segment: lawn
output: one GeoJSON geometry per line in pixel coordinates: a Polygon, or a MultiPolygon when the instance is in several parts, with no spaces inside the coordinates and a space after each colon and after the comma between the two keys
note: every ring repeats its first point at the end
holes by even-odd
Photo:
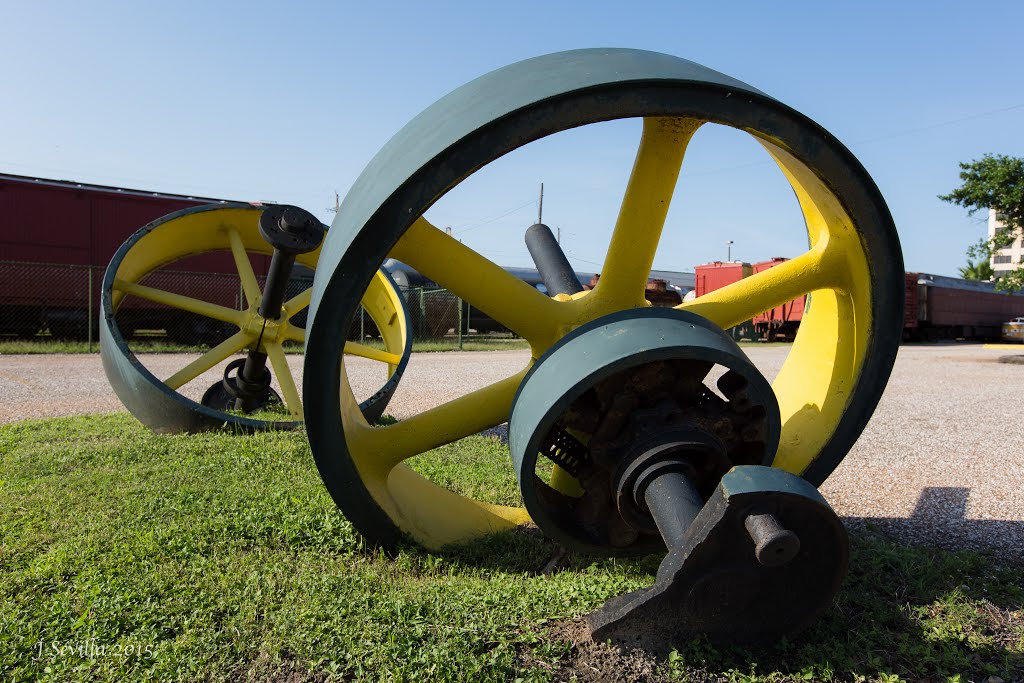
{"type": "MultiPolygon", "coordinates": [[[[18,423],[0,428],[0,681],[210,680],[292,681],[351,680],[497,681],[536,680],[993,681],[1024,680],[1024,617],[1020,570],[974,554],[904,548],[868,533],[854,533],[851,569],[834,608],[809,631],[769,652],[713,647],[700,639],[655,653],[624,653],[586,641],[579,618],[616,594],[651,583],[659,558],[625,561],[571,556],[550,576],[541,572],[558,549],[534,530],[519,530],[435,555],[409,546],[393,558],[367,549],[333,505],[317,475],[303,434],[153,436],[126,414],[18,423]]],[[[506,448],[493,438],[473,437],[416,459],[416,467],[439,483],[497,502],[518,499],[506,448]]]]}
{"type": "MultiPolygon", "coordinates": [[[[522,339],[492,335],[465,336],[460,347],[458,339],[454,337],[435,339],[414,340],[412,351],[417,352],[470,351],[483,351],[529,349],[529,343],[522,339]]],[[[34,339],[0,339],[0,355],[27,354],[31,355],[61,353],[79,354],[100,352],[98,342],[56,340],[48,337],[39,337],[34,339]]],[[[135,354],[156,353],[201,353],[209,350],[210,346],[186,345],[163,339],[131,339],[129,346],[135,354]]],[[[287,343],[284,350],[290,354],[301,354],[304,348],[298,343],[287,343]]],[[[383,342],[366,339],[363,344],[383,350],[383,342]]]]}

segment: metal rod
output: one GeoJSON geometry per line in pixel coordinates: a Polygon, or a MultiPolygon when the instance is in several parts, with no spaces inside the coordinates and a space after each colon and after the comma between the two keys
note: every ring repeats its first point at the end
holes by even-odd
{"type": "Polygon", "coordinates": [[[287,290],[287,286],[296,258],[296,254],[285,252],[279,249],[275,249],[272,256],[259,308],[259,312],[262,317],[269,319],[276,319],[280,314],[287,290]]]}
{"type": "Polygon", "coordinates": [[[545,285],[548,295],[567,294],[571,295],[580,292],[583,288],[576,276],[571,265],[559,246],[549,227],[541,223],[537,223],[527,229],[525,236],[526,245],[545,285]]]}
{"type": "Polygon", "coordinates": [[[688,528],[702,508],[704,504],[699,494],[687,475],[677,471],[671,471],[659,476],[650,483],[644,492],[644,500],[668,548],[679,547],[682,542],[688,528]]]}
{"type": "Polygon", "coordinates": [[[91,353],[93,349],[93,270],[90,266],[87,271],[88,275],[88,309],[87,313],[88,323],[88,352],[91,353]]]}
{"type": "Polygon", "coordinates": [[[758,560],[763,566],[772,567],[782,566],[794,559],[800,550],[800,540],[795,533],[784,528],[777,518],[771,514],[748,515],[744,521],[744,525],[755,544],[755,553],[758,560]]]}

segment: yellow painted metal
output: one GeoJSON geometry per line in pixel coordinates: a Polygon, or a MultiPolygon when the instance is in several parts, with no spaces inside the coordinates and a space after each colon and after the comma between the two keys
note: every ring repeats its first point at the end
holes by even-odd
{"type": "Polygon", "coordinates": [[[553,466],[551,475],[548,483],[550,487],[562,494],[574,497],[582,497],[584,491],[578,480],[572,475],[557,464],[553,466]]]}
{"type": "Polygon", "coordinates": [[[421,216],[408,230],[390,252],[391,256],[410,265],[428,278],[442,285],[457,296],[469,301],[518,335],[529,341],[535,350],[541,352],[557,339],[556,332],[560,325],[559,305],[544,294],[432,225],[421,216]]]}
{"type": "Polygon", "coordinates": [[[425,479],[402,462],[407,458],[473,434],[506,420],[508,407],[525,371],[487,387],[395,424],[381,427],[370,427],[360,411],[343,364],[341,382],[342,416],[346,441],[363,483],[380,506],[397,525],[431,549],[513,527],[530,521],[524,508],[488,504],[458,495],[425,479]]]}
{"type": "Polygon", "coordinates": [[[811,246],[809,251],[782,264],[729,285],[678,307],[706,317],[725,329],[809,292],[812,302],[804,313],[798,334],[783,367],[772,385],[779,402],[783,433],[773,465],[799,475],[807,469],[835,431],[847,407],[847,402],[860,373],[871,327],[871,290],[867,254],[855,226],[833,193],[808,168],[772,140],[760,139],[793,188],[803,213],[811,246]]]}
{"type": "Polygon", "coordinates": [[[224,228],[229,240],[231,252],[236,265],[236,270],[239,276],[242,289],[249,307],[258,307],[261,300],[261,292],[244,243],[237,229],[233,225],[229,225],[224,228]]]}
{"type": "Polygon", "coordinates": [[[689,119],[667,118],[645,118],[638,151],[607,252],[601,276],[592,295],[614,311],[645,306],[645,288],[677,181],[686,147],[693,135],[703,122],[689,119]]]}
{"type": "Polygon", "coordinates": [[[399,363],[401,359],[400,355],[392,353],[362,344],[351,342],[346,342],[344,348],[344,352],[349,355],[358,356],[395,365],[399,363]]]}
{"type": "Polygon", "coordinates": [[[271,365],[281,387],[284,402],[294,420],[301,421],[303,417],[302,403],[283,349],[280,343],[272,342],[264,344],[271,365]]]}
{"type": "MultiPolygon", "coordinates": [[[[804,216],[811,248],[800,256],[680,306],[727,328],[808,293],[814,294],[789,357],[774,383],[783,421],[782,440],[774,465],[795,473],[804,472],[835,430],[860,371],[870,331],[870,281],[866,253],[857,230],[837,199],[816,175],[779,145],[755,131],[749,131],[773,157],[796,193],[804,216]]],[[[649,305],[644,298],[645,286],[688,142],[703,122],[692,119],[645,118],[643,134],[597,288],[570,296],[547,297],[419,217],[389,253],[472,304],[530,342],[533,361],[570,330],[606,314],[649,305]]],[[[504,422],[528,365],[521,373],[393,425],[375,429],[364,422],[342,368],[342,419],[347,445],[365,487],[397,526],[430,549],[526,522],[526,510],[492,505],[457,495],[422,478],[403,463],[409,458],[504,422]]],[[[572,496],[579,484],[556,466],[551,484],[572,496]]]]}
{"type": "Polygon", "coordinates": [[[245,332],[239,331],[219,344],[215,346],[169,377],[164,382],[171,390],[176,390],[243,349],[252,342],[252,336],[245,332]]]}
{"type": "Polygon", "coordinates": [[[244,319],[244,314],[239,311],[209,302],[138,284],[115,280],[113,285],[115,289],[147,300],[183,310],[241,327],[244,319]]]}
{"type": "Polygon", "coordinates": [[[287,316],[284,317],[289,317],[302,310],[308,307],[311,299],[312,288],[307,288],[304,291],[288,300],[281,306],[287,316]]]}
{"type": "MultiPolygon", "coordinates": [[[[225,207],[212,210],[186,213],[157,226],[138,240],[125,255],[115,275],[112,300],[115,312],[127,294],[238,326],[239,331],[163,381],[170,389],[176,390],[235,354],[252,348],[267,353],[289,412],[298,421],[302,415],[301,400],[281,344],[285,341],[303,341],[305,331],[289,323],[288,319],[308,306],[312,291],[308,289],[284,303],[281,317],[276,320],[263,319],[258,312],[261,294],[250,258],[254,254],[271,255],[273,250],[259,234],[258,221],[261,212],[254,208],[225,207]],[[210,252],[231,252],[247,302],[245,310],[239,311],[197,299],[139,284],[149,274],[180,259],[210,252]]],[[[405,316],[397,314],[405,305],[379,271],[371,282],[363,299],[364,308],[381,333],[386,351],[363,352],[365,345],[354,345],[358,354],[387,364],[389,376],[396,371],[407,336],[405,316]]],[[[296,256],[296,262],[314,270],[320,254],[318,250],[296,256]]]]}

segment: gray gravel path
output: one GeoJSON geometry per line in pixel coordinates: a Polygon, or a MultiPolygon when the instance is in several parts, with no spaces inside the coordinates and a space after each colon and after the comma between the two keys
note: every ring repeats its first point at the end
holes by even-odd
{"type": "MultiPolygon", "coordinates": [[[[1024,421],[1020,398],[1024,383],[1024,365],[998,364],[997,359],[1008,352],[974,345],[903,346],[884,397],[857,445],[821,489],[838,513],[854,526],[868,524],[892,533],[907,542],[935,544],[949,548],[970,547],[1024,563],[1024,421]]],[[[0,423],[42,417],[123,410],[107,383],[97,355],[51,355],[47,356],[0,356],[0,423]]],[[[527,351],[415,354],[388,412],[401,419],[517,372],[529,360],[527,351]]],[[[365,397],[384,382],[381,365],[356,358],[349,371],[356,394],[365,397]]],[[[747,351],[757,366],[772,378],[784,360],[788,347],[756,347],[747,351]]],[[[188,355],[158,354],[146,356],[146,364],[159,376],[167,376],[192,359],[188,355]]],[[[197,398],[218,377],[212,372],[187,387],[184,393],[197,398]]],[[[301,375],[301,356],[289,356],[293,368],[301,375]]]]}

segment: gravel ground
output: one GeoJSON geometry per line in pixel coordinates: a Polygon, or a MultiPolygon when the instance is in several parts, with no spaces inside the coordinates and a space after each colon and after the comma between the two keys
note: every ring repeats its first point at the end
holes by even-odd
{"type": "MultiPolygon", "coordinates": [[[[903,346],[883,399],[859,442],[820,490],[851,526],[869,525],[890,532],[905,542],[935,544],[949,548],[969,547],[1024,563],[1024,420],[1019,399],[1024,382],[1024,366],[997,363],[1006,351],[973,345],[903,346]]],[[[30,418],[123,410],[108,385],[97,355],[50,355],[46,356],[0,356],[0,424],[30,418]]],[[[399,420],[517,372],[529,360],[527,351],[415,354],[388,411],[399,420]]],[[[349,375],[358,396],[366,396],[380,386],[384,378],[381,364],[354,358],[349,375]]],[[[786,357],[788,347],[749,348],[748,355],[767,376],[773,377],[786,357]]],[[[156,354],[145,356],[146,365],[158,376],[167,376],[192,359],[188,355],[156,354]]],[[[219,376],[211,372],[186,387],[185,394],[196,399],[219,376]]],[[[291,366],[301,374],[301,356],[289,356],[291,366]]]]}

